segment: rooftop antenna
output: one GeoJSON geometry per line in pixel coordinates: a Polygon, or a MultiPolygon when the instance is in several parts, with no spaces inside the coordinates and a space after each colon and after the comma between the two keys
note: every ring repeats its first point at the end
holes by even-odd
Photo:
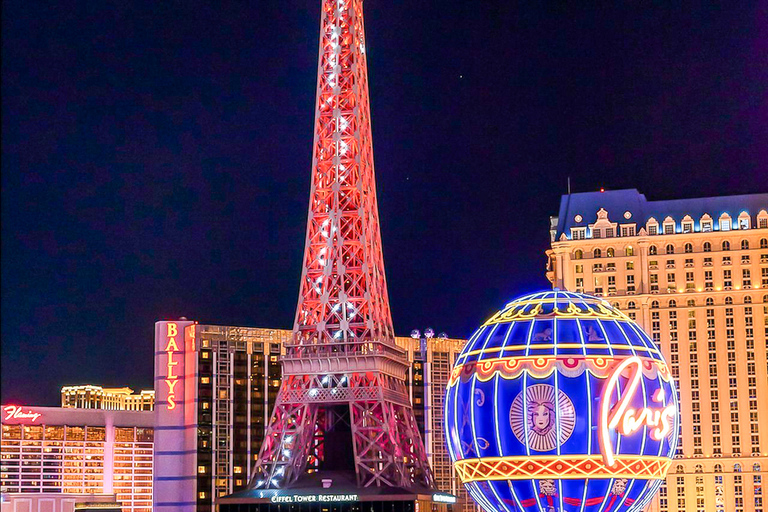
{"type": "Polygon", "coordinates": [[[570,176],[568,176],[567,179],[567,192],[569,196],[571,193],[571,183],[570,176]]]}

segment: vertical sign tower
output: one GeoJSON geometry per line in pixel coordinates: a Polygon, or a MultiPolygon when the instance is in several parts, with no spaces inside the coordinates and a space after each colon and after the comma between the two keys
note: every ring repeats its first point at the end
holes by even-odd
{"type": "Polygon", "coordinates": [[[362,0],[322,0],[322,8],[311,189],[303,268],[293,338],[282,361],[283,380],[250,485],[254,488],[286,488],[307,471],[336,470],[353,465],[359,487],[377,486],[433,488],[433,480],[405,385],[407,365],[404,351],[395,344],[384,270],[375,183],[369,105],[362,0]]]}

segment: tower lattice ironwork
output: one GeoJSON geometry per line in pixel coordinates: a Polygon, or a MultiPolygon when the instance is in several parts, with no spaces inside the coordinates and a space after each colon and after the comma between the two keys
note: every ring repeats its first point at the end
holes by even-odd
{"type": "Polygon", "coordinates": [[[322,0],[322,7],[311,190],[304,260],[293,338],[282,360],[283,379],[250,484],[251,488],[280,488],[288,486],[309,469],[323,469],[326,434],[342,423],[351,433],[358,486],[433,487],[433,479],[405,384],[407,363],[404,350],[395,344],[384,270],[374,175],[362,0],[322,0]]]}

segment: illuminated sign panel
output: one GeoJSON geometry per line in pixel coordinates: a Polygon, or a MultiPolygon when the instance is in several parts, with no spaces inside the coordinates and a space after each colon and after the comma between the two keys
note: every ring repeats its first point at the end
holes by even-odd
{"type": "Polygon", "coordinates": [[[155,452],[155,471],[153,477],[153,511],[158,512],[194,512],[197,493],[194,486],[188,485],[197,476],[197,412],[195,375],[197,366],[196,322],[184,320],[158,321],[155,325],[155,424],[154,445],[163,448],[155,452]]]}
{"type": "Polygon", "coordinates": [[[436,493],[432,495],[432,501],[439,503],[455,504],[457,501],[457,497],[449,494],[436,493]]]}
{"type": "Polygon", "coordinates": [[[167,406],[168,410],[173,410],[177,407],[176,400],[177,394],[182,392],[181,388],[177,389],[179,381],[179,376],[177,367],[179,364],[180,355],[176,356],[180,351],[177,341],[178,336],[178,324],[170,322],[167,325],[167,342],[164,350],[167,355],[167,367],[165,377],[165,383],[167,387],[167,406]]]}
{"type": "Polygon", "coordinates": [[[34,412],[30,410],[24,411],[21,406],[9,405],[2,408],[5,414],[4,421],[17,420],[21,423],[35,423],[43,415],[40,413],[34,412]]]}
{"type": "Polygon", "coordinates": [[[359,496],[356,494],[318,494],[316,495],[275,495],[270,497],[270,501],[273,503],[318,503],[341,502],[348,502],[359,501],[359,496]]]}
{"type": "Polygon", "coordinates": [[[572,292],[546,291],[516,299],[491,318],[473,335],[458,358],[449,380],[445,404],[446,438],[455,469],[473,499],[488,512],[516,510],[578,510],[582,512],[639,512],[646,507],[664,480],[676,449],[679,420],[677,397],[673,377],[659,349],[637,324],[602,299],[572,292]]]}

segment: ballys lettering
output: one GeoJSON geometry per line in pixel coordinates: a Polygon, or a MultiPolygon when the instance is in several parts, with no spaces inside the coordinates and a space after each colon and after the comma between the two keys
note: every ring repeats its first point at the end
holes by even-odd
{"type": "MultiPolygon", "coordinates": [[[[631,403],[637,391],[642,373],[642,360],[638,357],[634,356],[623,360],[613,371],[604,386],[600,404],[599,433],[600,447],[604,462],[609,468],[615,464],[615,450],[610,435],[613,430],[626,437],[636,432],[644,426],[650,427],[650,437],[657,441],[664,438],[670,431],[673,426],[676,412],[674,402],[664,407],[643,407],[639,411],[631,407],[631,403]],[[627,383],[618,402],[611,408],[611,399],[616,394],[621,374],[626,370],[630,370],[630,375],[627,383]]],[[[665,398],[662,388],[654,393],[652,400],[657,403],[663,403],[665,398]]]]}
{"type": "Polygon", "coordinates": [[[168,410],[174,410],[177,405],[175,401],[176,395],[175,389],[178,382],[178,372],[174,373],[176,371],[175,367],[180,363],[174,359],[174,355],[179,352],[179,348],[175,338],[178,336],[178,327],[176,323],[167,323],[167,332],[168,340],[164,350],[167,355],[167,370],[165,382],[168,387],[167,406],[168,410]]]}

